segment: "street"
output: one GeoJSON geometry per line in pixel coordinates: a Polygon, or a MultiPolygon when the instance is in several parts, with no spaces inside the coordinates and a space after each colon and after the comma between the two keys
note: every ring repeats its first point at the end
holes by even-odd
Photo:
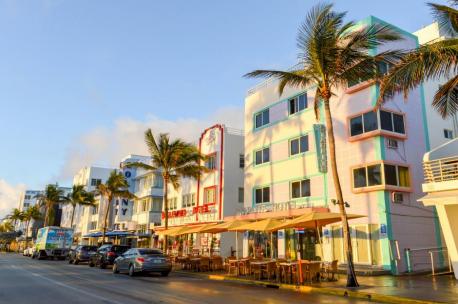
{"type": "Polygon", "coordinates": [[[173,273],[167,278],[154,275],[142,276],[131,278],[126,275],[113,275],[110,268],[103,270],[96,268],[90,268],[85,264],[77,265],[71,265],[66,261],[37,261],[21,255],[0,253],[0,303],[50,303],[63,303],[67,304],[78,303],[112,303],[117,304],[142,303],[271,303],[367,303],[365,302],[318,294],[306,294],[261,287],[214,281],[191,277],[173,273]]]}

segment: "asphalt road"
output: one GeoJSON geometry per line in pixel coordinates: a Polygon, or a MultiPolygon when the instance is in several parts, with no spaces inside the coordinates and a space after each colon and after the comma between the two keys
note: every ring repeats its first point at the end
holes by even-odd
{"type": "Polygon", "coordinates": [[[345,298],[318,294],[306,294],[269,288],[214,281],[181,275],[172,273],[168,278],[152,275],[131,278],[124,274],[116,275],[112,274],[111,269],[90,268],[86,264],[76,265],[71,265],[63,261],[38,261],[20,255],[0,253],[0,303],[17,304],[28,303],[41,304],[106,303],[121,304],[154,303],[194,303],[198,304],[207,303],[230,304],[243,303],[269,304],[282,303],[368,303],[364,301],[349,300],[345,298]]]}

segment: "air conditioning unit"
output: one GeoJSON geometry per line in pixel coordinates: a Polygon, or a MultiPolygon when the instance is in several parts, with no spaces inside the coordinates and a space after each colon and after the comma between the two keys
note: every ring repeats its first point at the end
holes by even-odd
{"type": "Polygon", "coordinates": [[[400,204],[404,202],[404,193],[398,192],[393,192],[392,195],[392,202],[394,203],[398,203],[400,204]]]}
{"type": "Polygon", "coordinates": [[[398,141],[394,139],[387,139],[387,147],[391,149],[398,149],[398,141]]]}

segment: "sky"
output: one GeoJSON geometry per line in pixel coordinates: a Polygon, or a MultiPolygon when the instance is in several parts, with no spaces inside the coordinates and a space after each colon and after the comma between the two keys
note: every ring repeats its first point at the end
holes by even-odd
{"type": "MultiPolygon", "coordinates": [[[[66,186],[71,185],[71,177],[81,166],[90,165],[114,166],[128,153],[144,154],[143,131],[150,126],[154,132],[166,132],[190,141],[196,140],[201,130],[218,121],[232,127],[243,128],[243,105],[246,92],[257,81],[243,78],[243,74],[258,68],[286,68],[295,63],[296,55],[295,39],[298,27],[311,7],[319,2],[310,0],[249,0],[216,1],[212,0],[124,1],[94,0],[0,0],[0,218],[12,207],[18,206],[18,194],[25,189],[42,189],[46,183],[57,182],[66,186]]],[[[423,0],[386,0],[382,1],[354,0],[335,0],[335,10],[348,11],[347,20],[357,20],[373,15],[408,31],[412,32],[432,22],[432,15],[423,0]]]]}

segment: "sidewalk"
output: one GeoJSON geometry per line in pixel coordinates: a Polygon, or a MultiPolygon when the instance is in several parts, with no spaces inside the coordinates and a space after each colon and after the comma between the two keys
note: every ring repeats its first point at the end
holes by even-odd
{"type": "Polygon", "coordinates": [[[336,282],[329,282],[315,283],[311,285],[299,286],[274,283],[266,281],[258,281],[244,277],[229,276],[224,273],[200,273],[177,270],[176,273],[187,275],[196,276],[207,279],[257,285],[297,291],[307,293],[311,292],[337,295],[360,299],[369,299],[375,302],[392,303],[454,303],[458,303],[458,281],[453,276],[448,275],[433,277],[425,275],[419,276],[390,276],[358,277],[360,287],[355,289],[348,289],[345,287],[346,279],[345,275],[339,275],[339,280],[336,282]]]}

